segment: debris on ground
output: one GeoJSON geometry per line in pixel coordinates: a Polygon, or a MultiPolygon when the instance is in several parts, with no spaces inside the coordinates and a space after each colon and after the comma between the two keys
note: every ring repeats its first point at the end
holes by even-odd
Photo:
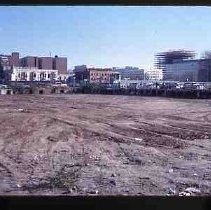
{"type": "Polygon", "coordinates": [[[0,98],[0,128],[1,132],[0,141],[0,195],[28,194],[35,195],[53,195],[57,194],[74,195],[123,195],[192,196],[196,195],[205,196],[211,196],[211,181],[210,177],[211,171],[211,141],[206,140],[211,134],[211,99],[200,100],[182,99],[155,97],[148,97],[113,95],[93,95],[87,94],[53,95],[6,95],[0,98]]]}

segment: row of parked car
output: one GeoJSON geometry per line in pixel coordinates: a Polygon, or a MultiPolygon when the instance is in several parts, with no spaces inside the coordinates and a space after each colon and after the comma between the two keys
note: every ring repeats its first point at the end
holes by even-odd
{"type": "Polygon", "coordinates": [[[176,89],[193,90],[211,90],[211,83],[205,82],[183,82],[165,81],[149,81],[151,82],[144,81],[138,82],[128,82],[126,86],[125,84],[122,88],[128,88],[145,89],[176,89]]]}

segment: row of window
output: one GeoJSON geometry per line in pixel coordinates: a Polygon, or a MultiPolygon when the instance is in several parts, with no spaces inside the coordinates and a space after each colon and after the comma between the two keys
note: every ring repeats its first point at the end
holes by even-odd
{"type": "Polygon", "coordinates": [[[99,73],[91,73],[91,76],[99,76],[97,75],[102,76],[109,76],[111,74],[109,73],[103,73],[105,74],[101,73],[97,74],[99,73]]]}
{"type": "Polygon", "coordinates": [[[105,77],[106,78],[99,78],[101,79],[92,77],[91,78],[90,77],[91,81],[101,80],[104,81],[102,80],[108,81],[109,79],[105,77]]]}
{"type": "MultiPolygon", "coordinates": [[[[44,73],[45,74],[40,74],[40,78],[47,78],[45,77],[50,78],[51,78],[51,75],[54,77],[56,75],[52,74],[48,74],[44,73]]],[[[27,74],[24,72],[18,74],[18,78],[24,78],[22,77],[27,78],[27,74]]],[[[30,78],[34,77],[35,79],[36,77],[36,73],[30,73],[30,78]]]]}

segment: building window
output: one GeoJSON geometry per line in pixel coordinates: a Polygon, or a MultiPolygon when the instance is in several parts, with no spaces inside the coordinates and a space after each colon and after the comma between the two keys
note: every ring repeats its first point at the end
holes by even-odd
{"type": "Polygon", "coordinates": [[[50,74],[48,74],[48,78],[50,78],[50,74]]]}

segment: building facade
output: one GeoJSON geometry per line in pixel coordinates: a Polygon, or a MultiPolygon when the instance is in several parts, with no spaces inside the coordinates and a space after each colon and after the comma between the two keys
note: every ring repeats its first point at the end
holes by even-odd
{"type": "Polygon", "coordinates": [[[67,58],[63,57],[54,56],[56,57],[53,59],[53,69],[57,69],[59,72],[59,74],[67,74],[67,58]]]}
{"type": "Polygon", "coordinates": [[[21,66],[24,67],[32,67],[39,68],[39,62],[38,57],[32,56],[28,56],[21,59],[21,66]]]}
{"type": "Polygon", "coordinates": [[[123,68],[118,68],[114,67],[113,70],[120,73],[121,77],[122,80],[126,79],[135,80],[143,80],[144,78],[144,69],[140,69],[137,67],[133,67],[127,66],[123,68]]]}
{"type": "Polygon", "coordinates": [[[198,81],[199,72],[200,66],[200,60],[182,60],[184,61],[176,62],[175,62],[171,64],[166,64],[165,69],[164,80],[175,81],[198,81]]]}
{"type": "Polygon", "coordinates": [[[152,69],[148,71],[145,73],[145,79],[148,80],[162,80],[163,78],[163,74],[161,69],[152,69]]]}
{"type": "Polygon", "coordinates": [[[76,66],[73,72],[75,76],[75,79],[76,83],[81,83],[85,82],[103,84],[114,83],[118,81],[120,81],[120,76],[119,72],[115,71],[112,70],[114,69],[108,68],[87,68],[86,65],[82,65],[80,66],[76,66]]]}
{"type": "Polygon", "coordinates": [[[10,81],[54,81],[58,79],[58,70],[48,69],[40,69],[33,67],[32,68],[26,67],[13,67],[10,76],[10,81]]]}
{"type": "MultiPolygon", "coordinates": [[[[67,59],[68,58],[55,56],[56,57],[44,57],[32,56],[28,56],[21,58],[20,59],[19,54],[18,52],[14,52],[10,55],[0,55],[0,70],[5,71],[5,74],[10,75],[13,68],[14,67],[19,67],[25,69],[31,69],[31,68],[43,70],[44,72],[47,70],[57,70],[58,74],[60,74],[62,79],[66,78],[67,74],[68,74],[67,69],[67,59]]],[[[5,78],[8,79],[8,77],[5,78]]]]}

